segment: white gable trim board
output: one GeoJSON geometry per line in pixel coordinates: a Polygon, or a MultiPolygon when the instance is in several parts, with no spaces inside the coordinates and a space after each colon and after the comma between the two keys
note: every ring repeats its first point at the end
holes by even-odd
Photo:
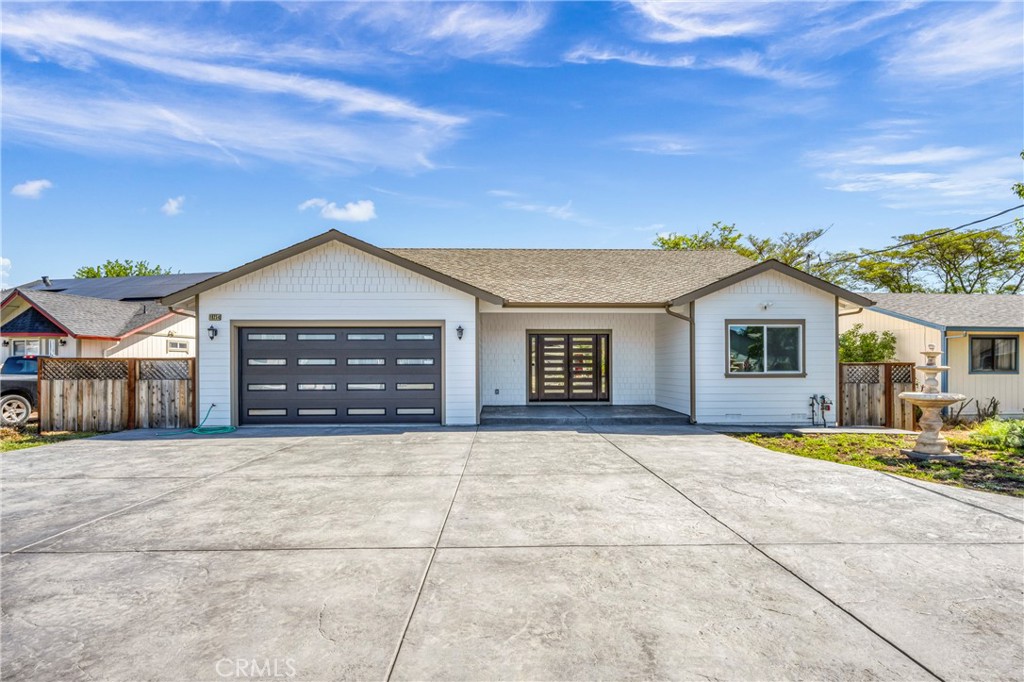
{"type": "MultiPolygon", "coordinates": [[[[346,242],[328,240],[255,269],[240,269],[237,276],[195,293],[198,313],[198,402],[201,416],[213,405],[207,425],[240,424],[241,401],[241,330],[249,328],[431,328],[440,330],[440,412],[433,421],[448,425],[476,425],[481,406],[530,404],[529,334],[564,334],[569,346],[566,363],[577,363],[573,335],[591,335],[608,343],[610,387],[606,401],[616,405],[654,404],[692,416],[697,423],[797,424],[810,422],[809,396],[813,394],[835,399],[837,374],[836,339],[836,295],[774,269],[758,270],[750,276],[705,294],[688,305],[694,322],[652,307],[563,307],[510,308],[478,296],[346,242]],[[727,376],[728,343],[724,325],[734,319],[771,321],[800,320],[804,336],[801,342],[803,371],[799,376],[743,377],[727,376]],[[207,326],[218,329],[215,338],[209,339],[207,326]]],[[[359,423],[358,419],[338,419],[329,423],[359,423]]]]}

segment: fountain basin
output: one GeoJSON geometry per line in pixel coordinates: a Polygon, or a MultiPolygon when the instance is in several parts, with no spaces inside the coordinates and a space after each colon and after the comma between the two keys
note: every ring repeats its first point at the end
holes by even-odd
{"type": "Polygon", "coordinates": [[[932,461],[961,462],[964,457],[949,450],[948,442],[940,431],[943,425],[941,410],[948,406],[966,399],[962,394],[935,392],[901,392],[898,397],[920,407],[923,415],[919,420],[922,430],[912,450],[901,450],[901,453],[917,461],[932,461]]]}

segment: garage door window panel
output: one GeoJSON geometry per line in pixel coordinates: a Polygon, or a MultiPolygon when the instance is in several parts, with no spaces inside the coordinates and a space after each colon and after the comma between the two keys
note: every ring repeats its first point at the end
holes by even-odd
{"type": "Polygon", "coordinates": [[[337,327],[304,328],[297,326],[286,330],[270,328],[240,330],[240,421],[245,424],[306,423],[436,423],[441,413],[441,330],[392,327],[347,328],[337,327]],[[248,341],[249,334],[286,335],[287,341],[248,341]],[[248,384],[286,385],[286,390],[247,391],[248,384]],[[425,361],[421,364],[398,364],[400,360],[425,361]]]}

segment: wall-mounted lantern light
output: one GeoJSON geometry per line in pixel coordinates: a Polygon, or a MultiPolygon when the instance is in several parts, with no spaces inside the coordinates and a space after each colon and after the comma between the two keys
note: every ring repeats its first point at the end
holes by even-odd
{"type": "Polygon", "coordinates": [[[67,345],[67,340],[64,338],[60,338],[58,342],[61,347],[62,345],[62,347],[67,345]]]}
{"type": "Polygon", "coordinates": [[[217,327],[211,325],[207,330],[209,338],[212,341],[217,337],[218,331],[217,327]]]}
{"type": "Polygon", "coordinates": [[[460,324],[456,329],[457,337],[460,341],[463,337],[464,333],[464,329],[460,324]]]}
{"type": "Polygon", "coordinates": [[[4,339],[2,342],[3,347],[7,347],[10,345],[10,341],[8,339],[4,339]]]}

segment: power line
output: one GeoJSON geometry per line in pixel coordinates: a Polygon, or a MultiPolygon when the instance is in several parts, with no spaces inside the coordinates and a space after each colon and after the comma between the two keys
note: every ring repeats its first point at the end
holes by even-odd
{"type": "MultiPolygon", "coordinates": [[[[831,260],[822,264],[824,266],[829,266],[891,251],[957,231],[961,229],[982,223],[1024,207],[1024,203],[986,217],[960,225],[893,245],[885,248],[861,253],[831,260]]],[[[974,234],[996,229],[1000,229],[1012,224],[1013,221],[996,226],[989,227],[974,234]]]]}

